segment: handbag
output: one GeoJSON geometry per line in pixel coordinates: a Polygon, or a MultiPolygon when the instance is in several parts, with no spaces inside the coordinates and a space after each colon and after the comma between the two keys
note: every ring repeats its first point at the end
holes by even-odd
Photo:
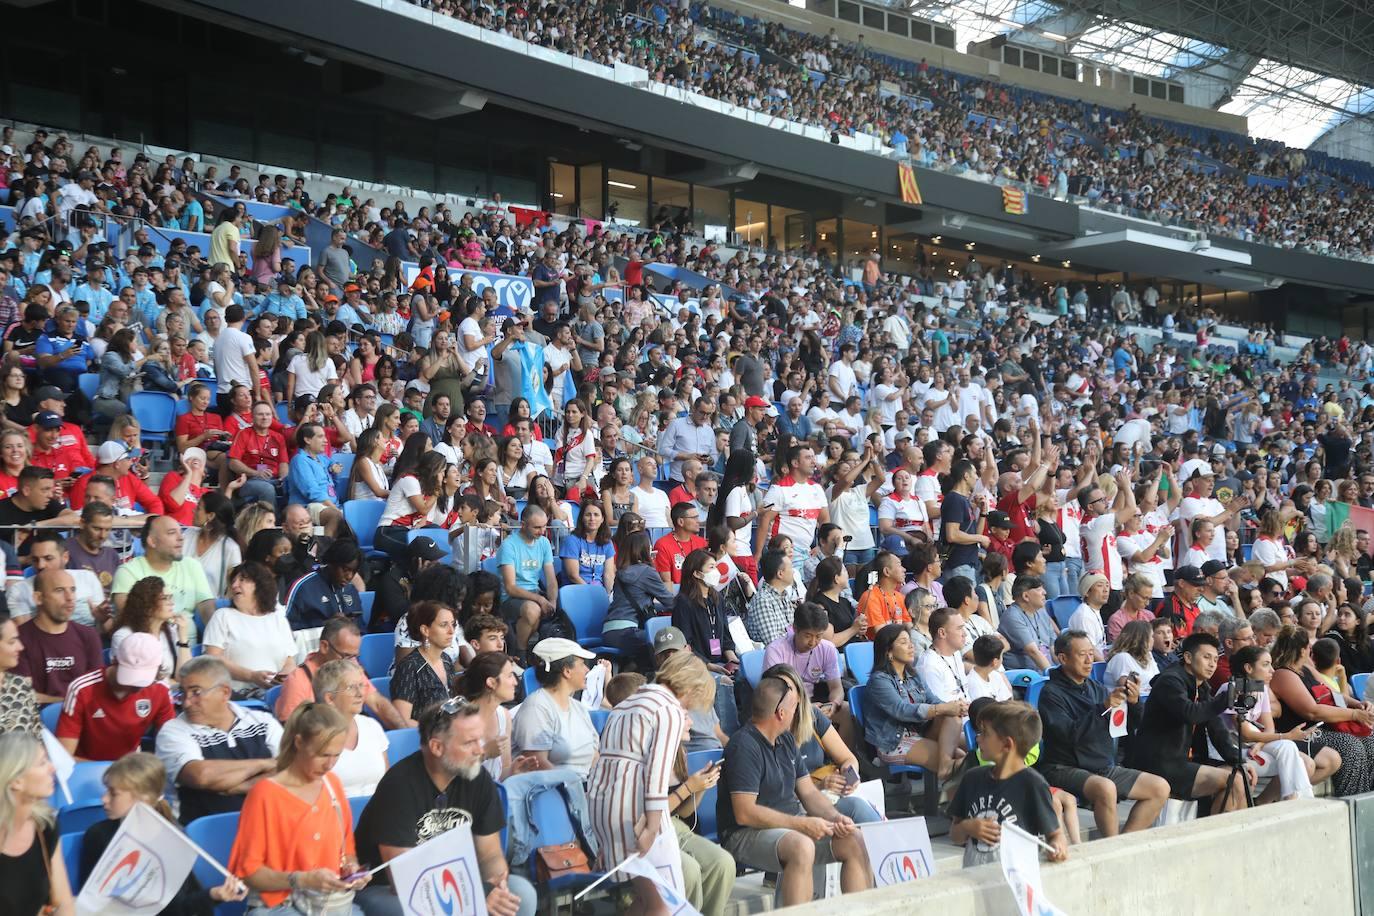
{"type": "MultiPolygon", "coordinates": [[[[332,891],[325,892],[302,889],[293,889],[290,894],[289,901],[291,906],[306,916],[351,916],[355,894],[354,890],[332,891]]],[[[346,832],[344,827],[341,808],[332,786],[326,776],[324,784],[339,824],[341,837],[345,836],[346,832]]],[[[339,872],[342,877],[345,862],[344,852],[340,849],[339,872]]]]}
{"type": "MultiPolygon", "coordinates": [[[[1369,737],[1374,734],[1374,729],[1367,725],[1353,721],[1347,721],[1336,723],[1326,723],[1325,727],[1335,731],[1358,737],[1369,737]]],[[[1310,685],[1310,692],[1319,705],[1335,706],[1341,705],[1335,702],[1334,695],[1329,686],[1321,682],[1310,685]]]]}
{"type": "MultiPolygon", "coordinates": [[[[582,843],[580,826],[573,820],[576,839],[564,843],[537,847],[534,851],[536,880],[543,885],[553,880],[570,875],[590,873],[590,862],[582,843]]],[[[526,797],[527,817],[536,796],[546,791],[556,791],[563,799],[563,803],[567,804],[567,796],[562,786],[548,785],[530,792],[526,797]]],[[[529,815],[529,822],[537,834],[536,819],[529,815]]]]}

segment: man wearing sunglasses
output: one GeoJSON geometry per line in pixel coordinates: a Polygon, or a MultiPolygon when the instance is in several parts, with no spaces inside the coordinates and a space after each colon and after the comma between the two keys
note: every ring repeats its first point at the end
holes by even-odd
{"type": "MultiPolygon", "coordinates": [[[[300,704],[314,700],[315,696],[313,685],[314,676],[324,664],[337,660],[359,661],[361,642],[361,632],[356,622],[350,618],[336,616],[327,621],[321,632],[318,650],[307,656],[304,663],[292,671],[285,680],[274,711],[278,719],[284,722],[300,704]]],[[[406,722],[387,697],[382,695],[369,680],[364,685],[363,705],[374,714],[387,729],[406,728],[406,722]]]]}
{"type": "MultiPolygon", "coordinates": [[[[495,783],[482,765],[485,744],[484,727],[477,705],[458,698],[426,708],[419,716],[420,750],[389,767],[362,813],[356,831],[358,857],[365,867],[375,867],[433,838],[462,825],[470,826],[485,895],[486,909],[491,916],[533,916],[537,905],[536,891],[526,878],[512,874],[502,851],[500,833],[505,824],[504,809],[495,783]]],[[[358,903],[369,916],[399,916],[406,911],[390,883],[389,870],[382,870],[359,895],[358,903]]]]}
{"type": "Polygon", "coordinates": [[[721,845],[741,864],[779,874],[778,885],[784,907],[812,900],[813,866],[840,861],[843,893],[852,893],[874,886],[863,837],[852,819],[839,813],[814,784],[789,729],[801,699],[785,679],[765,676],[753,693],[750,721],[737,732],[726,747],[718,806],[721,845]]]}

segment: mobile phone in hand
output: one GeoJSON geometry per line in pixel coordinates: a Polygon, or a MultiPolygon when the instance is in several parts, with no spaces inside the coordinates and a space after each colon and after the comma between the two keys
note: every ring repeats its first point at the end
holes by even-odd
{"type": "Polygon", "coordinates": [[[367,876],[367,870],[360,870],[347,875],[341,875],[340,880],[345,883],[350,884],[367,876]]]}

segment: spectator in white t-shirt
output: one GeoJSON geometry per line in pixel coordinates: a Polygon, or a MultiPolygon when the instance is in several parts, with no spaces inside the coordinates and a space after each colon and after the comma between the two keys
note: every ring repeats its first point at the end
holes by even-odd
{"type": "Polygon", "coordinates": [[[1078,589],[1082,600],[1069,619],[1067,629],[1082,631],[1088,635],[1093,644],[1095,655],[1095,661],[1102,661],[1107,644],[1105,626],[1102,615],[1102,610],[1110,596],[1110,586],[1106,577],[1099,573],[1088,573],[1081,578],[1078,589]]]}
{"type": "Polygon", "coordinates": [[[965,622],[961,614],[949,608],[940,608],[929,614],[927,622],[932,646],[922,654],[917,664],[917,672],[929,695],[939,702],[969,701],[963,655],[965,622]]]}
{"type": "Polygon", "coordinates": [[[218,396],[218,405],[221,415],[228,416],[232,413],[231,390],[236,383],[249,388],[252,392],[252,403],[262,399],[264,395],[260,388],[260,375],[253,338],[242,330],[245,314],[243,306],[236,303],[227,308],[225,314],[225,327],[219,334],[214,347],[214,362],[218,396]]]}
{"type": "Polygon", "coordinates": [[[1012,687],[1002,667],[1001,660],[1006,647],[1004,641],[996,635],[978,637],[974,642],[972,651],[973,665],[964,678],[970,701],[989,696],[995,701],[1001,702],[1013,699],[1012,687]]]}

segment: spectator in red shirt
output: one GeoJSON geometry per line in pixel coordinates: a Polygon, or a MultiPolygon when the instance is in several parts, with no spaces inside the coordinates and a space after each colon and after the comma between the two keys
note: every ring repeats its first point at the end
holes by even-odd
{"type": "Polygon", "coordinates": [[[705,550],[707,545],[705,539],[699,536],[701,521],[700,512],[693,501],[685,501],[672,506],[670,516],[673,526],[672,531],[658,540],[654,550],[654,565],[664,583],[680,584],[682,567],[687,555],[698,549],[705,550]]]}
{"type": "Polygon", "coordinates": [[[1052,445],[1046,450],[1042,460],[1038,427],[1032,426],[1029,435],[1032,441],[1029,466],[1035,469],[1025,478],[1020,470],[1012,470],[1001,475],[998,482],[998,491],[1001,495],[996,507],[1008,515],[1012,524],[1010,538],[1014,544],[1027,540],[1038,540],[1038,526],[1033,517],[1033,511],[1036,505],[1036,493],[1043,484],[1049,469],[1058,466],[1059,448],[1052,445]]]}
{"type": "Polygon", "coordinates": [[[1006,512],[995,510],[987,514],[986,531],[989,541],[986,549],[990,552],[999,553],[1006,558],[1010,567],[1015,544],[1010,538],[1012,523],[1006,512]]]}
{"type": "Polygon", "coordinates": [[[93,472],[80,478],[72,488],[69,495],[69,501],[72,509],[80,509],[84,504],[88,485],[94,476],[107,476],[115,481],[116,491],[115,509],[118,514],[132,514],[138,505],[146,514],[163,515],[164,509],[162,500],[148,488],[144,481],[131,471],[134,461],[142,455],[142,449],[132,449],[122,441],[107,441],[100,446],[96,454],[97,465],[93,472]]]}
{"type": "Polygon", "coordinates": [[[174,431],[178,452],[184,454],[187,449],[194,447],[203,449],[207,455],[207,467],[216,473],[219,480],[225,480],[228,444],[234,435],[226,429],[222,417],[209,409],[212,397],[209,388],[203,384],[197,383],[190,386],[187,396],[191,409],[177,418],[174,431]]]}
{"type": "Polygon", "coordinates": [[[277,481],[284,481],[288,471],[288,450],[284,436],[272,428],[275,415],[271,403],[260,401],[253,406],[251,427],[236,433],[229,451],[229,469],[231,474],[243,475],[247,478],[239,490],[244,501],[264,501],[275,505],[277,497],[277,481]]]}
{"type": "Polygon", "coordinates": [[[0,434],[0,497],[11,497],[18,487],[18,478],[23,469],[31,463],[32,446],[23,430],[9,429],[0,434]]]}
{"type": "MultiPolygon", "coordinates": [[[[79,425],[64,420],[57,442],[59,447],[76,449],[73,453],[79,460],[73,467],[78,468],[90,468],[95,466],[95,459],[90,451],[84,434],[79,425]]],[[[39,388],[34,396],[39,411],[50,411],[65,419],[65,404],[68,394],[54,386],[48,385],[39,388]]],[[[29,437],[31,442],[37,442],[37,425],[29,427],[29,437]]]]}
{"type": "MultiPolygon", "coordinates": [[[[182,471],[171,471],[164,476],[159,492],[166,513],[183,525],[189,526],[194,524],[195,509],[204,495],[214,489],[205,485],[207,460],[205,451],[196,446],[181,451],[182,471]]],[[[228,482],[224,494],[230,497],[247,480],[242,475],[228,482]]]]}
{"type": "Polygon", "coordinates": [[[82,457],[78,449],[60,445],[61,432],[64,422],[56,413],[49,411],[40,411],[35,418],[32,429],[36,430],[36,438],[30,463],[36,466],[48,468],[53,471],[54,479],[60,482],[70,479],[77,467],[90,467],[81,463],[82,457]]]}
{"type": "Polygon", "coordinates": [[[136,631],[120,641],[112,662],[105,669],[92,671],[72,682],[67,692],[57,727],[56,737],[65,749],[79,760],[112,761],[138,750],[143,737],[152,728],[159,728],[176,715],[167,687],[157,679],[164,654],[156,636],[136,631]]]}
{"type": "Polygon", "coordinates": [[[672,490],[669,494],[670,504],[674,506],[684,502],[693,502],[696,498],[696,481],[702,470],[702,463],[696,459],[684,459],[682,463],[683,482],[672,490]]]}

